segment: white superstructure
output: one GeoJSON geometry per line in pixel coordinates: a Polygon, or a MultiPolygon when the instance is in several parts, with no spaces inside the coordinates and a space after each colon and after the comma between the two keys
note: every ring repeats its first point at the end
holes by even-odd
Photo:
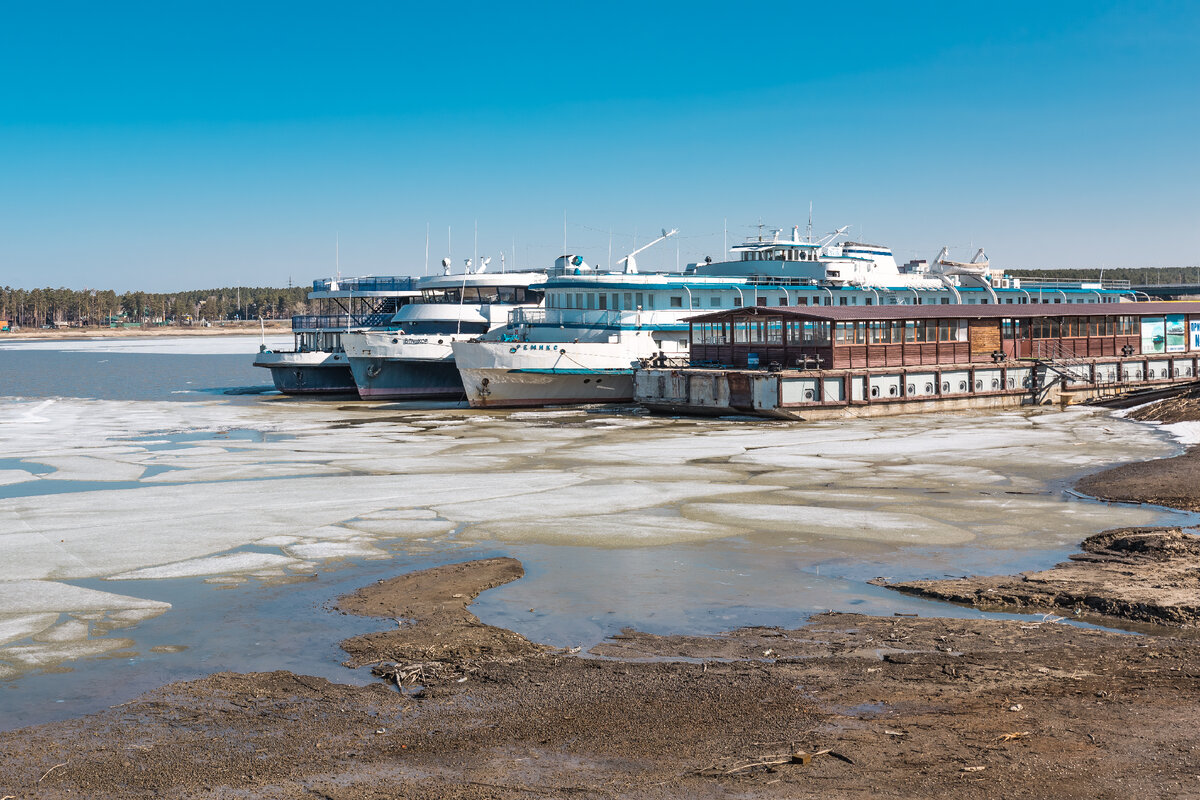
{"type": "Polygon", "coordinates": [[[360,396],[366,399],[424,399],[462,397],[463,391],[451,347],[455,341],[474,338],[505,325],[514,310],[539,308],[542,301],[541,285],[546,281],[546,272],[469,273],[420,278],[415,285],[422,295],[421,300],[401,308],[392,319],[386,329],[343,335],[342,340],[360,396]]]}
{"type": "Polygon", "coordinates": [[[1032,302],[1118,302],[1122,292],[1076,282],[1068,287],[1057,281],[1050,292],[996,272],[980,254],[972,263],[946,261],[945,251],[934,261],[898,266],[889,247],[854,242],[834,243],[845,228],[815,242],[801,238],[796,228],[788,238],[776,231],[750,239],[730,249],[734,258],[690,264],[684,272],[640,272],[627,256],[625,272],[598,272],[574,254],[558,258],[552,277],[545,283],[546,301],[544,311],[514,313],[508,325],[474,341],[458,341],[452,346],[469,402],[476,407],[506,407],[603,402],[630,402],[633,394],[633,369],[646,359],[672,360],[688,357],[688,318],[702,312],[752,305],[763,306],[1027,303],[1032,302]]]}

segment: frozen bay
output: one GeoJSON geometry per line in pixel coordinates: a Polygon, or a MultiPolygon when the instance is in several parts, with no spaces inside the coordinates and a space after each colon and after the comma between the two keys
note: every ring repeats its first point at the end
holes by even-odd
{"type": "Polygon", "coordinates": [[[556,645],[587,644],[628,625],[656,632],[713,632],[747,624],[794,624],[819,609],[973,615],[977,612],[906,598],[865,584],[874,575],[908,578],[1031,569],[1058,561],[1084,537],[1103,528],[1184,520],[1190,515],[1082,501],[1065,491],[1072,476],[1116,462],[1165,456],[1175,445],[1154,428],[1087,410],[951,414],[811,424],[657,418],[624,411],[478,412],[456,407],[297,401],[261,391],[269,377],[249,366],[256,341],[240,337],[245,354],[229,354],[230,342],[186,344],[103,345],[0,351],[0,444],[0,688],[0,710],[19,722],[49,717],[44,705],[57,699],[77,714],[115,690],[87,691],[102,683],[133,687],[217,669],[292,669],[354,681],[337,663],[336,635],[362,626],[323,608],[338,593],[399,571],[490,554],[510,554],[526,564],[527,578],[483,595],[476,607],[481,618],[556,645]],[[150,374],[155,381],[130,386],[124,376],[150,374]],[[62,669],[75,670],[69,691],[60,686],[62,669]]]}

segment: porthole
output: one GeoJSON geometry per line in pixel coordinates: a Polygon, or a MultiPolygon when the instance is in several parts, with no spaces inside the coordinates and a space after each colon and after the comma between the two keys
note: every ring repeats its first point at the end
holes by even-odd
{"type": "Polygon", "coordinates": [[[874,397],[878,397],[879,395],[879,387],[875,386],[871,387],[871,396],[874,397]]]}
{"type": "Polygon", "coordinates": [[[589,378],[584,378],[583,383],[585,383],[586,384],[591,382],[591,379],[589,378]]]}
{"type": "Polygon", "coordinates": [[[975,382],[975,390],[980,392],[983,388],[983,381],[978,379],[975,382]]]}
{"type": "Polygon", "coordinates": [[[934,384],[931,382],[927,382],[925,385],[925,394],[932,394],[934,391],[934,384]]]}
{"type": "Polygon", "coordinates": [[[1009,377],[1007,380],[1007,386],[1010,390],[1015,388],[1015,378],[1009,377]]]}
{"type": "Polygon", "coordinates": [[[810,389],[805,391],[804,395],[804,399],[811,402],[814,398],[814,391],[810,389]]]}
{"type": "Polygon", "coordinates": [[[597,383],[595,384],[599,384],[603,381],[602,380],[601,378],[597,378],[595,382],[597,383]]]}
{"type": "Polygon", "coordinates": [[[944,381],[941,386],[942,393],[948,393],[950,390],[950,384],[948,381],[944,381]]]}
{"type": "Polygon", "coordinates": [[[1001,383],[999,378],[993,378],[991,382],[991,387],[993,390],[997,390],[1001,388],[1001,383]]]}
{"type": "Polygon", "coordinates": [[[1143,374],[1141,369],[1139,369],[1135,371],[1135,375],[1136,379],[1140,380],[1143,378],[1143,374]]]}
{"type": "Polygon", "coordinates": [[[1160,368],[1160,377],[1163,378],[1167,378],[1168,376],[1168,371],[1166,368],[1162,368],[1161,370],[1160,368]]]}
{"type": "Polygon", "coordinates": [[[890,386],[888,391],[890,396],[895,396],[898,392],[898,387],[894,385],[890,386]]]}
{"type": "Polygon", "coordinates": [[[441,344],[443,344],[443,339],[438,339],[437,343],[440,345],[441,344]]]}
{"type": "Polygon", "coordinates": [[[967,391],[968,387],[968,383],[965,381],[959,381],[958,388],[959,392],[963,392],[967,391]]]}
{"type": "Polygon", "coordinates": [[[907,394],[911,395],[915,394],[915,384],[909,383],[907,386],[907,394]]]}
{"type": "Polygon", "coordinates": [[[393,344],[397,344],[399,340],[397,339],[399,338],[393,338],[392,341],[393,344]]]}

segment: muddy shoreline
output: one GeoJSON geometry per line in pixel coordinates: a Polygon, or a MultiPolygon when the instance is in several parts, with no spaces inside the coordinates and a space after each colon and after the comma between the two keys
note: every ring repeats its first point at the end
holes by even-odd
{"type": "Polygon", "coordinates": [[[0,734],[0,797],[239,797],[322,798],[645,797],[918,797],[1033,797],[1178,796],[1200,791],[1196,754],[1200,744],[1200,639],[1171,635],[1132,636],[1044,621],[949,620],[821,614],[799,629],[748,628],[713,637],[654,636],[627,630],[582,654],[548,648],[474,618],[468,607],[478,593],[523,575],[515,559],[495,558],[425,570],[367,586],[338,602],[341,611],[379,617],[383,630],[344,642],[350,664],[371,667],[381,682],[356,688],[291,673],[225,674],[167,686],[97,715],[0,734]]]}

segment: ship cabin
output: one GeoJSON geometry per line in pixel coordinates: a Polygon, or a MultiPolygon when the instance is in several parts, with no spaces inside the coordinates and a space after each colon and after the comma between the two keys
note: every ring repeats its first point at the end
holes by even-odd
{"type": "Polygon", "coordinates": [[[1066,359],[1123,358],[1162,354],[1200,355],[1200,302],[1171,302],[1159,301],[1055,306],[929,305],[854,307],[747,307],[690,317],[691,364],[739,368],[812,369],[854,369],[1000,362],[1020,358],[1066,359]]]}

